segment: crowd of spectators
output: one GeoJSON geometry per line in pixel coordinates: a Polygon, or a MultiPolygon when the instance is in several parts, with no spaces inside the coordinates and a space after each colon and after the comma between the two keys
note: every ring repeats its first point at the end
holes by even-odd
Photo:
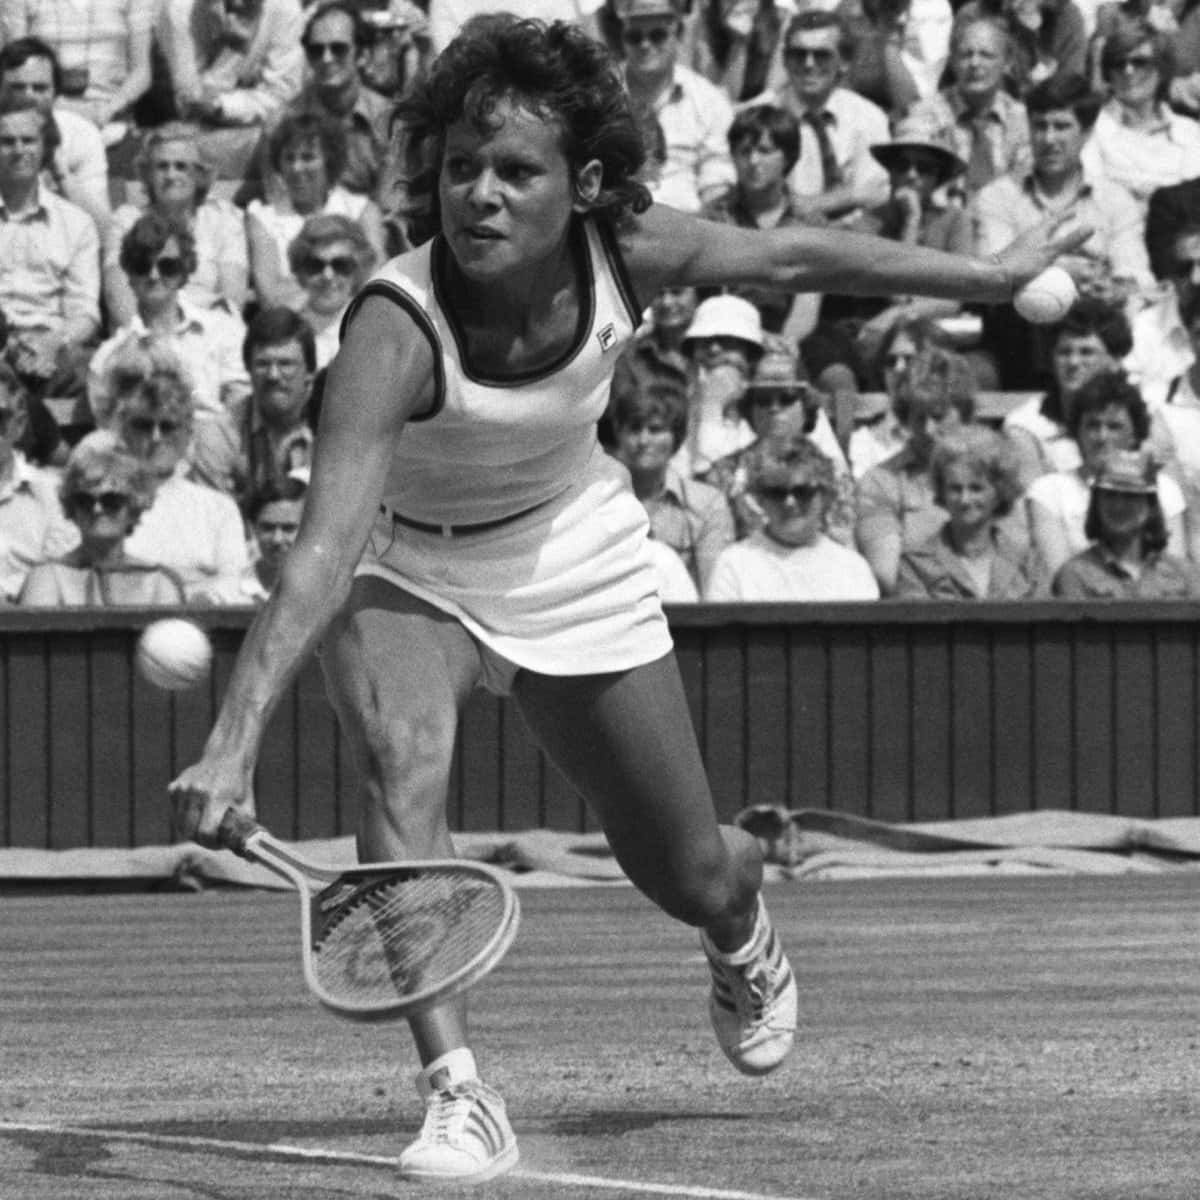
{"type": "MultiPolygon", "coordinates": [[[[985,257],[1048,216],[1094,231],[1069,264],[1080,298],[1059,324],[1030,327],[1012,309],[927,299],[672,289],[648,298],[644,323],[619,362],[600,441],[626,468],[647,514],[664,597],[671,602],[1200,596],[1200,0],[511,0],[498,6],[527,17],[574,20],[612,49],[645,138],[645,182],[656,202],[752,229],[806,224],[985,257]]],[[[268,595],[301,521],[324,376],[347,304],[377,265],[433,232],[406,200],[404,130],[391,128],[392,106],[460,27],[498,4],[473,0],[0,0],[0,581],[7,604],[255,604],[268,595]]]]}

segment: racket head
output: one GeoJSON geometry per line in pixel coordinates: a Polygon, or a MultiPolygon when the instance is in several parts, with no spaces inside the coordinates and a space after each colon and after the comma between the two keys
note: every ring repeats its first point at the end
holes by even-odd
{"type": "Polygon", "coordinates": [[[323,1005],[342,1016],[361,1021],[393,1019],[421,1011],[462,993],[491,971],[505,955],[519,928],[520,908],[515,891],[501,873],[483,864],[455,859],[369,864],[345,870],[310,895],[304,933],[304,971],[309,988],[323,1005]]]}

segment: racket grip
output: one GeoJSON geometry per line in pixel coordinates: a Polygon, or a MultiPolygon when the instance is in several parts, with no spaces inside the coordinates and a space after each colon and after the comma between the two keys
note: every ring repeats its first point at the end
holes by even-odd
{"type": "Polygon", "coordinates": [[[216,840],[219,846],[243,856],[247,840],[254,834],[261,831],[262,827],[253,817],[232,806],[226,809],[216,832],[216,840]]]}

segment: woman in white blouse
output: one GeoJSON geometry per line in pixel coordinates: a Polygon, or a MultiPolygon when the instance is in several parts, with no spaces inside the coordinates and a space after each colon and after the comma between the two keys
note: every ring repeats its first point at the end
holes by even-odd
{"type": "Polygon", "coordinates": [[[286,194],[270,201],[252,200],[245,211],[251,275],[258,301],[262,307],[285,306],[300,311],[306,303],[306,293],[289,268],[288,249],[308,218],[319,215],[338,215],[357,223],[381,260],[385,257],[382,215],[376,204],[364,195],[351,192],[338,183],[346,161],[346,141],[339,123],[317,112],[301,111],[285,116],[270,134],[267,151],[271,168],[281,180],[286,194]]]}
{"type": "Polygon", "coordinates": [[[1166,100],[1175,68],[1169,38],[1144,19],[1122,20],[1104,41],[1099,68],[1112,96],[1100,113],[1083,156],[1084,167],[1125,187],[1144,205],[1154,190],[1192,178],[1200,171],[1200,122],[1174,111],[1166,100]]]}

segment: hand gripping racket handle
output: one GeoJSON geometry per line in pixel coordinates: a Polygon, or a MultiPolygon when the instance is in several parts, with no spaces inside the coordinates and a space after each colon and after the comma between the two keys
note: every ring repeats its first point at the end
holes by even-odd
{"type": "Polygon", "coordinates": [[[254,834],[263,832],[263,827],[253,818],[243,811],[231,806],[226,809],[216,832],[216,842],[222,848],[227,849],[244,858],[253,857],[247,853],[247,842],[254,834]]]}

